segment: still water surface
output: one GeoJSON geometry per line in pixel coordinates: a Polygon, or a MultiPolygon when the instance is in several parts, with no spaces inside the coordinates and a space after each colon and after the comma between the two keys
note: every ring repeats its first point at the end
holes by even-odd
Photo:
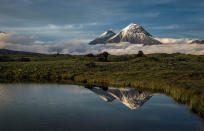
{"type": "Polygon", "coordinates": [[[204,130],[204,121],[194,114],[189,111],[189,108],[175,103],[172,98],[166,96],[161,94],[152,94],[149,92],[139,92],[133,89],[119,88],[102,89],[97,87],[88,89],[81,86],[69,85],[45,84],[0,84],[0,131],[41,131],[67,131],[74,130],[91,131],[89,130],[98,131],[120,131],[151,130],[162,131],[166,130],[175,131],[187,130],[191,131],[194,130],[204,130]]]}

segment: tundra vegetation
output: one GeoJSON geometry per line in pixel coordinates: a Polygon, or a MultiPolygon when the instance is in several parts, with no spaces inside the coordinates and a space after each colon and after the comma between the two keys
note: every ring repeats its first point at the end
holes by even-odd
{"type": "Polygon", "coordinates": [[[0,82],[48,82],[76,84],[108,87],[106,86],[123,87],[130,87],[135,88],[138,90],[149,90],[153,92],[165,93],[167,95],[173,97],[176,102],[184,104],[190,107],[191,111],[196,113],[203,118],[204,116],[204,56],[188,55],[178,53],[172,54],[152,54],[144,55],[141,50],[138,54],[115,56],[105,52],[100,54],[74,55],[65,55],[61,54],[47,55],[0,55],[0,82]]]}

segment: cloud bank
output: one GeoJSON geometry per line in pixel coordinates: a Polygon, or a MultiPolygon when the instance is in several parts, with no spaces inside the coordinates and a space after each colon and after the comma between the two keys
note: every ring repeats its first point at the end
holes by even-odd
{"type": "Polygon", "coordinates": [[[165,44],[161,45],[152,45],[148,46],[141,44],[119,43],[107,44],[89,45],[85,42],[84,42],[77,40],[73,40],[62,42],[45,42],[37,41],[35,38],[31,37],[27,37],[21,36],[15,33],[7,33],[9,34],[0,33],[0,48],[3,49],[9,49],[13,50],[26,51],[42,53],[51,54],[57,53],[68,54],[72,54],[76,55],[92,53],[96,54],[99,53],[106,51],[110,53],[111,54],[117,55],[128,54],[135,54],[140,50],[142,50],[145,54],[156,53],[179,53],[200,55],[204,55],[204,45],[200,44],[190,44],[188,43],[192,40],[187,39],[183,39],[161,38],[156,38],[165,44]]]}
{"type": "Polygon", "coordinates": [[[175,38],[155,38],[164,44],[185,44],[190,43],[194,40],[191,40],[187,38],[173,39],[175,38]]]}

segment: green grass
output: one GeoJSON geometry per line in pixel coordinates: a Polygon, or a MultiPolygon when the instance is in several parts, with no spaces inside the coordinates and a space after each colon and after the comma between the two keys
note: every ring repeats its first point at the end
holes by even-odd
{"type": "Polygon", "coordinates": [[[104,86],[127,87],[137,88],[142,90],[147,89],[156,92],[164,93],[174,98],[178,102],[190,106],[191,110],[203,117],[204,115],[204,56],[186,55],[177,53],[175,54],[154,54],[146,55],[146,57],[136,57],[136,55],[108,56],[108,62],[103,62],[99,60],[100,55],[90,57],[86,56],[57,55],[0,55],[0,82],[12,82],[16,81],[27,82],[53,82],[68,83],[73,82],[77,84],[87,85],[104,86]],[[22,57],[31,59],[27,62],[21,61],[22,57]]]}

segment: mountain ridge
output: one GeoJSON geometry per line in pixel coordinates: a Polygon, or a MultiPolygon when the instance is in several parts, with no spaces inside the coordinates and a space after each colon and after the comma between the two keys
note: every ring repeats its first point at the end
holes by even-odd
{"type": "Polygon", "coordinates": [[[89,43],[90,45],[101,44],[105,44],[107,40],[114,36],[115,35],[117,34],[111,30],[109,30],[105,32],[89,43]]]}
{"type": "Polygon", "coordinates": [[[131,24],[126,27],[123,29],[118,33],[112,36],[108,39],[103,39],[103,37],[101,37],[101,35],[94,40],[90,42],[89,44],[91,45],[100,44],[116,43],[124,42],[128,42],[132,44],[138,44],[151,45],[155,45],[162,44],[161,42],[153,38],[151,34],[149,33],[141,26],[140,25],[131,23],[131,24]],[[98,39],[99,37],[102,42],[100,43],[100,41],[98,39]],[[94,41],[94,44],[93,42],[94,41]]]}
{"type": "Polygon", "coordinates": [[[193,43],[200,44],[204,44],[204,40],[194,40],[189,44],[195,44],[193,43]]]}
{"type": "Polygon", "coordinates": [[[1,31],[0,32],[0,33],[7,34],[5,32],[1,31]]]}
{"type": "Polygon", "coordinates": [[[22,51],[18,51],[6,49],[0,49],[0,54],[3,55],[1,54],[5,55],[9,54],[18,55],[22,55],[20,54],[24,55],[28,55],[26,54],[30,55],[28,54],[40,55],[40,53],[30,52],[22,51]]]}

